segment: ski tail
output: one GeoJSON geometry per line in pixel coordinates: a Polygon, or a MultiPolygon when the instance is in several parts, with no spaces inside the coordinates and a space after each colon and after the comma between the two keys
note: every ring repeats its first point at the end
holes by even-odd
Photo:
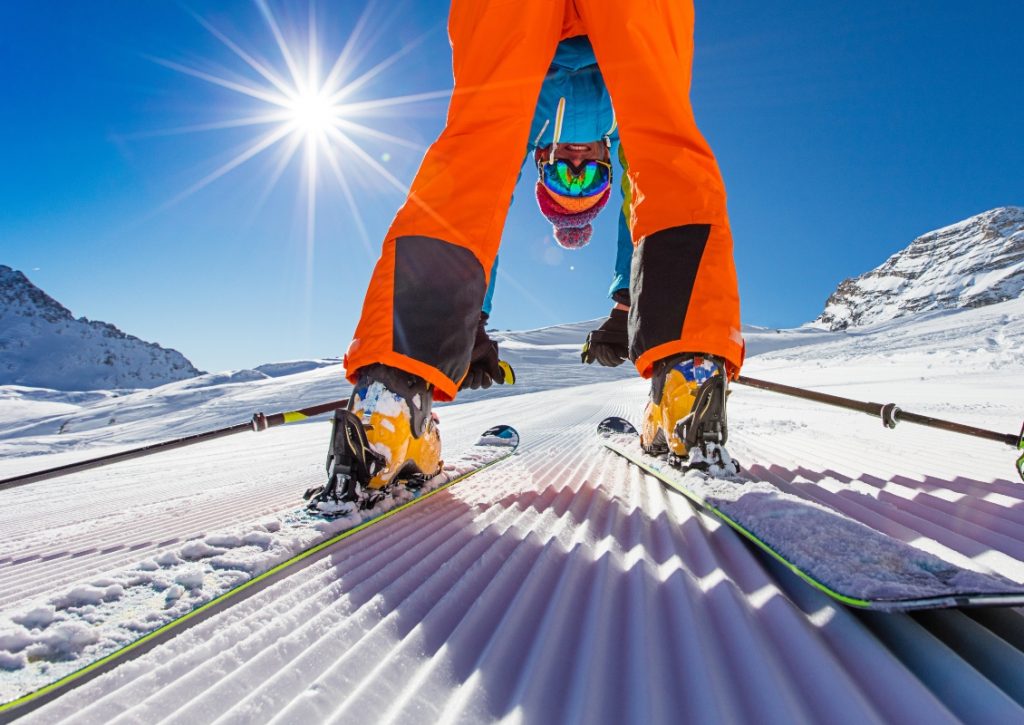
{"type": "Polygon", "coordinates": [[[812,587],[845,606],[887,612],[966,607],[1019,606],[1024,603],[1024,586],[995,574],[968,570],[875,529],[833,509],[783,491],[768,482],[731,475],[717,476],[693,469],[681,469],[642,450],[639,437],[617,418],[610,418],[597,426],[604,446],[686,497],[695,505],[719,519],[812,587]],[[787,526],[780,528],[777,523],[784,520],[787,526]]]}

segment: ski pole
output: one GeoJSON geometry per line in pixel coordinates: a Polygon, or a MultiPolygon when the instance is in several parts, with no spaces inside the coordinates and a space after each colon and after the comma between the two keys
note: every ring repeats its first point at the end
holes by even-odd
{"type": "Polygon", "coordinates": [[[0,480],[0,490],[49,479],[118,462],[146,456],[162,451],[178,448],[239,433],[245,431],[262,431],[285,424],[302,420],[346,407],[348,403],[347,399],[334,401],[297,410],[267,415],[261,412],[255,413],[250,421],[214,430],[187,436],[169,441],[149,445],[123,452],[110,454],[91,459],[0,480]]]}
{"type": "MultiPolygon", "coordinates": [[[[108,455],[0,480],[0,490],[49,479],[118,462],[146,456],[162,451],[178,448],[239,433],[245,431],[262,431],[288,423],[299,421],[347,407],[347,398],[297,410],[267,415],[259,411],[253,415],[250,421],[218,429],[108,455]]],[[[504,375],[505,384],[515,384],[515,374],[511,366],[505,361],[499,361],[504,375]]]]}
{"type": "Polygon", "coordinates": [[[1019,434],[1005,434],[972,426],[905,411],[892,403],[881,404],[862,401],[751,378],[739,376],[735,382],[748,386],[860,412],[879,417],[886,428],[895,428],[896,424],[902,421],[1008,444],[1022,453],[1016,462],[1017,473],[1024,482],[1024,424],[1019,434]]]}

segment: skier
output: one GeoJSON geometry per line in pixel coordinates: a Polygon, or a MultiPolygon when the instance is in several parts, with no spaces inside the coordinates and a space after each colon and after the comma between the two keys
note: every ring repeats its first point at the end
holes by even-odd
{"type": "MultiPolygon", "coordinates": [[[[554,239],[565,249],[574,250],[584,247],[591,240],[593,220],[608,203],[611,193],[614,159],[618,158],[623,169],[627,164],[619,146],[617,127],[611,101],[587,36],[577,36],[560,41],[542,86],[531,128],[525,162],[539,173],[535,193],[539,210],[552,223],[554,239]]],[[[589,336],[581,357],[584,362],[615,366],[628,359],[626,317],[629,307],[629,273],[633,246],[626,216],[630,191],[625,174],[620,174],[623,202],[620,206],[615,263],[608,295],[615,303],[607,320],[589,336]]],[[[499,258],[495,258],[478,325],[468,372],[459,389],[486,388],[514,380],[500,364],[497,343],[488,336],[485,328],[491,313],[499,258]]]]}
{"type": "Polygon", "coordinates": [[[685,458],[694,446],[725,443],[725,384],[742,365],[744,345],[739,325],[739,301],[723,182],[714,156],[697,128],[689,101],[694,15],[692,0],[652,5],[632,0],[608,3],[597,0],[521,0],[515,3],[453,0],[449,21],[455,83],[446,127],[427,153],[404,204],[393,221],[371,280],[355,336],[346,355],[346,371],[354,389],[348,409],[337,416],[328,459],[328,493],[333,481],[353,482],[372,491],[409,476],[430,476],[439,469],[441,445],[431,401],[453,400],[469,368],[476,328],[515,182],[541,85],[560,40],[587,34],[615,106],[621,138],[629,153],[630,229],[634,245],[630,283],[629,356],[642,376],[653,381],[641,437],[644,448],[685,458]],[[487,175],[478,173],[485,159],[487,175]]]}

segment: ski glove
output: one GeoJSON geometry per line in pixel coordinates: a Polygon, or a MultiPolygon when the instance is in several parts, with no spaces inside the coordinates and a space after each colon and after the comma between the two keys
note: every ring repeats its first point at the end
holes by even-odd
{"type": "Polygon", "coordinates": [[[611,311],[609,316],[599,328],[590,332],[582,350],[581,359],[582,363],[591,364],[596,362],[603,366],[615,367],[628,360],[628,331],[627,327],[628,311],[616,308],[611,311]]]}
{"type": "Polygon", "coordinates": [[[485,327],[490,315],[481,312],[473,348],[471,355],[470,367],[461,385],[459,390],[470,389],[489,388],[494,383],[503,384],[507,382],[506,373],[499,360],[497,343],[487,335],[485,327]]]}

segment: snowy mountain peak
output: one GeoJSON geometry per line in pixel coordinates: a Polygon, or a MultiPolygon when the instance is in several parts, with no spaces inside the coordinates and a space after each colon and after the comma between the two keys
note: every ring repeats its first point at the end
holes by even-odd
{"type": "Polygon", "coordinates": [[[62,305],[33,284],[28,279],[23,273],[4,265],[0,265],[0,308],[5,312],[10,309],[19,308],[23,310],[33,310],[35,314],[52,323],[73,319],[72,313],[62,305]]]}
{"type": "Polygon", "coordinates": [[[1024,207],[999,207],[919,237],[876,269],[841,283],[827,301],[824,312],[813,324],[833,330],[863,326],[925,311],[979,307],[1017,298],[1024,293],[1024,207]]]}
{"type": "Polygon", "coordinates": [[[67,390],[149,388],[202,374],[180,353],[126,334],[108,323],[74,317],[70,311],[35,285],[23,273],[0,264],[0,385],[9,384],[67,390]]]}

